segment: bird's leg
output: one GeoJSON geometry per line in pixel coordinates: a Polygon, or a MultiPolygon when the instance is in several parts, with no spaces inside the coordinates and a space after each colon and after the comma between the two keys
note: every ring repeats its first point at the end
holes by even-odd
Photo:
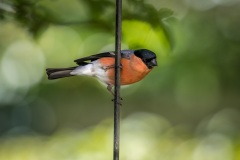
{"type": "Polygon", "coordinates": [[[114,97],[114,92],[112,90],[113,86],[111,84],[107,84],[107,89],[114,97]]]}
{"type": "MultiPolygon", "coordinates": [[[[104,71],[105,69],[105,72],[110,69],[115,68],[115,65],[110,65],[108,66],[101,67],[103,68],[104,71]]],[[[119,67],[120,67],[121,70],[122,68],[122,64],[121,63],[119,67]]]]}
{"type": "Polygon", "coordinates": [[[102,67],[105,72],[110,69],[115,68],[115,66],[114,65],[110,65],[108,66],[104,66],[102,67]]]}
{"type": "MultiPolygon", "coordinates": [[[[113,91],[112,92],[113,85],[109,84],[107,84],[107,89],[115,98],[115,95],[113,91]]],[[[120,100],[124,100],[121,98],[120,96],[120,100]]],[[[114,101],[114,99],[111,100],[114,101]]],[[[121,102],[120,105],[122,105],[121,102]]]]}

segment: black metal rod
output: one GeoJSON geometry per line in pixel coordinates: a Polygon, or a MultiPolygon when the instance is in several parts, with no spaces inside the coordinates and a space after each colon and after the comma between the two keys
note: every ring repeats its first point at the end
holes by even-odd
{"type": "Polygon", "coordinates": [[[120,63],[121,57],[121,33],[122,27],[121,29],[122,23],[121,24],[122,6],[122,0],[116,0],[116,19],[115,42],[115,77],[114,102],[114,145],[113,156],[113,160],[119,160],[119,150],[120,132],[120,110],[121,104],[120,91],[120,79],[121,61],[120,63]]]}

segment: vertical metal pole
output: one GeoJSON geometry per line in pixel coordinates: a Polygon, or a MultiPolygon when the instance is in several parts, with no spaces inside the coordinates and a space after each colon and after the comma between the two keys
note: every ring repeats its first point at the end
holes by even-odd
{"type": "Polygon", "coordinates": [[[121,102],[120,93],[120,73],[121,67],[120,69],[121,61],[120,63],[121,57],[121,29],[122,23],[121,25],[122,6],[122,0],[116,0],[116,18],[115,43],[115,83],[115,87],[114,94],[115,92],[114,99],[114,145],[113,156],[113,160],[119,160],[119,148],[120,130],[120,106],[121,102]]]}

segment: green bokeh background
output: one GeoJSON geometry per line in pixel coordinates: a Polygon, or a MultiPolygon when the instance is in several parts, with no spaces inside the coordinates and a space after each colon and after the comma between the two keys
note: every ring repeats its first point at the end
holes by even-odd
{"type": "MultiPolygon", "coordinates": [[[[129,49],[148,48],[157,54],[159,66],[155,68],[144,80],[131,86],[121,87],[121,97],[123,97],[120,151],[122,160],[240,160],[240,23],[239,19],[240,11],[240,0],[172,0],[168,1],[152,0],[123,0],[122,43],[122,49],[129,49]]],[[[74,66],[73,60],[85,56],[101,52],[114,50],[115,2],[110,0],[0,0],[0,160],[7,160],[108,160],[112,159],[113,133],[113,109],[112,96],[107,92],[106,87],[93,78],[85,77],[73,77],[52,81],[48,81],[44,70],[48,67],[65,67],[74,66]]]]}

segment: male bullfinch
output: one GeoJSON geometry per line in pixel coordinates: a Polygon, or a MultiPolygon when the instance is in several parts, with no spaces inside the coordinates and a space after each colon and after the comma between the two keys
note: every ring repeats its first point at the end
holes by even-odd
{"type": "MultiPolygon", "coordinates": [[[[78,59],[74,60],[78,65],[78,66],[66,68],[47,68],[46,70],[49,80],[55,79],[72,76],[88,76],[95,77],[101,81],[107,84],[107,88],[113,95],[112,89],[114,82],[114,76],[115,68],[114,70],[115,58],[115,52],[105,52],[78,59]]],[[[154,66],[157,66],[156,55],[155,53],[149,50],[145,49],[141,49],[137,50],[121,50],[121,74],[120,85],[128,85],[137,82],[141,80],[152,70],[154,66]]]]}

